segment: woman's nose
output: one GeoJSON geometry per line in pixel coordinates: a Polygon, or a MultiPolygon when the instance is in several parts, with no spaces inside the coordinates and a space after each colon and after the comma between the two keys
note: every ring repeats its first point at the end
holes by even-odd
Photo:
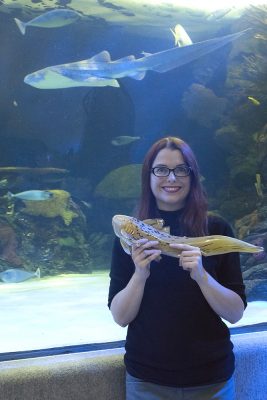
{"type": "Polygon", "coordinates": [[[176,177],[174,173],[174,171],[171,171],[168,177],[168,181],[169,181],[171,182],[176,181],[176,177]]]}

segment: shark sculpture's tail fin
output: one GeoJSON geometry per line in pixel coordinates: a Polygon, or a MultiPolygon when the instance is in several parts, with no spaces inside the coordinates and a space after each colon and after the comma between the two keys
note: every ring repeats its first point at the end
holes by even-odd
{"type": "Polygon", "coordinates": [[[250,31],[252,29],[248,29],[232,34],[207,40],[205,41],[194,43],[190,45],[170,49],[157,53],[147,56],[150,60],[146,63],[148,69],[161,73],[163,73],[188,63],[199,58],[216,50],[237,39],[244,34],[250,31]],[[157,61],[156,58],[160,57],[164,62],[157,61]],[[151,67],[148,65],[151,64],[151,67]]]}
{"type": "Polygon", "coordinates": [[[20,31],[24,36],[26,32],[26,26],[28,25],[17,18],[14,18],[15,21],[20,31]]]}

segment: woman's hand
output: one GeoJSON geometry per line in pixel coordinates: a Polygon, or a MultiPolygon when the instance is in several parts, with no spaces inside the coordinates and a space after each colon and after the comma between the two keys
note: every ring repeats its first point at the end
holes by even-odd
{"type": "Polygon", "coordinates": [[[198,284],[202,293],[212,309],[222,318],[233,324],[240,320],[244,311],[244,305],[242,299],[238,294],[222,285],[206,272],[202,264],[202,258],[200,248],[182,244],[170,244],[171,248],[176,248],[180,254],[179,264],[181,265],[183,269],[189,271],[191,278],[195,280],[198,284]]]}
{"type": "Polygon", "coordinates": [[[184,270],[189,272],[192,279],[199,283],[206,279],[206,272],[203,266],[202,261],[202,256],[201,252],[199,248],[184,244],[176,244],[172,243],[174,244],[170,244],[170,247],[175,248],[181,252],[179,258],[179,264],[184,270]]]}
{"type": "Polygon", "coordinates": [[[136,241],[132,248],[132,258],[136,268],[136,272],[146,278],[148,278],[150,271],[150,263],[155,260],[160,256],[161,252],[160,250],[155,248],[160,243],[157,241],[150,241],[147,239],[141,239],[136,241]]]}

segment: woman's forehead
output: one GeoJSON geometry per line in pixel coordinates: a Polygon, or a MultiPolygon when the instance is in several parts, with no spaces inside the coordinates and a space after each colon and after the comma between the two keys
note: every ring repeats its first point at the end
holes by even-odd
{"type": "Polygon", "coordinates": [[[161,150],[160,150],[155,159],[153,164],[164,164],[171,163],[180,164],[184,163],[184,159],[182,154],[180,150],[174,150],[166,148],[165,148],[161,150]]]}

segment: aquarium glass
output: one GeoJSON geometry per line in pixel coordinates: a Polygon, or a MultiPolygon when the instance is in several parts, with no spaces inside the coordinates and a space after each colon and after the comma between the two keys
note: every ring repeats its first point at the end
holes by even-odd
{"type": "Polygon", "coordinates": [[[0,5],[0,82],[0,290],[1,318],[0,353],[117,341],[125,339],[126,329],[115,324],[107,307],[110,262],[114,236],[111,221],[115,214],[132,215],[140,194],[140,173],[144,156],[151,144],[166,135],[179,136],[190,144],[198,158],[203,184],[209,196],[209,210],[227,219],[234,229],[237,238],[263,248],[259,253],[241,253],[241,262],[248,303],[243,319],[233,326],[258,326],[267,322],[267,6],[262,2],[226,2],[207,2],[119,0],[109,1],[78,0],[68,1],[1,0],[0,5]]]}

